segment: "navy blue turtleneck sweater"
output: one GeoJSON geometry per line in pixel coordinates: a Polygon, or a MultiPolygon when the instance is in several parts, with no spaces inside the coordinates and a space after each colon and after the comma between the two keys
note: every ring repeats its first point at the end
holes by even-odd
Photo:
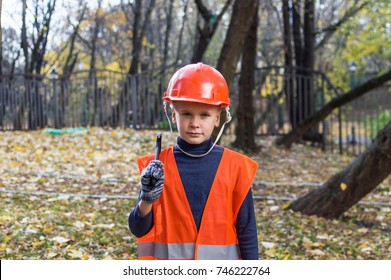
{"type": "MultiPolygon", "coordinates": [[[[215,177],[217,169],[221,160],[224,148],[220,146],[215,146],[211,152],[205,156],[198,158],[190,157],[186,155],[176,146],[174,148],[174,155],[178,169],[197,228],[199,229],[203,212],[209,192],[215,177]]],[[[258,259],[258,246],[256,224],[251,188],[239,211],[236,224],[236,228],[239,244],[240,251],[242,259],[258,259]]],[[[141,217],[138,207],[135,207],[129,215],[128,223],[131,231],[136,237],[142,237],[153,227],[153,217],[151,211],[146,217],[141,217]]],[[[191,154],[202,154],[207,152],[212,146],[212,139],[198,145],[189,144],[179,137],[177,143],[181,149],[191,154]]]]}

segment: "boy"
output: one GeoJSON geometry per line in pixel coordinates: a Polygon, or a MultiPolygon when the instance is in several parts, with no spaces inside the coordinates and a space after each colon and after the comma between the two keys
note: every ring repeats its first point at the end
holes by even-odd
{"type": "Polygon", "coordinates": [[[188,65],[178,70],[172,77],[163,98],[165,107],[169,102],[172,109],[172,118],[178,129],[177,144],[162,151],[158,160],[153,160],[153,156],[146,156],[139,159],[138,163],[141,174],[141,188],[138,203],[129,216],[129,228],[138,239],[138,249],[139,259],[258,259],[258,242],[251,186],[258,164],[247,157],[216,144],[226,123],[230,122],[228,89],[225,79],[216,69],[201,63],[188,65]],[[214,128],[219,126],[222,108],[226,110],[228,118],[213,144],[211,136],[214,128]]]}

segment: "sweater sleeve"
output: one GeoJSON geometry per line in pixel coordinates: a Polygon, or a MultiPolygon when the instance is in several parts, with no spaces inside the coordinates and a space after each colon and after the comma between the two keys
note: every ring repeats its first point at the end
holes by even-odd
{"type": "Polygon", "coordinates": [[[153,215],[152,211],[144,217],[141,216],[138,205],[140,199],[139,197],[137,204],[137,205],[130,213],[128,219],[128,225],[130,230],[135,236],[139,238],[143,236],[148,233],[151,229],[153,225],[153,215]]]}
{"type": "MultiPolygon", "coordinates": [[[[136,206],[130,213],[128,217],[128,225],[131,232],[138,238],[142,237],[143,236],[149,232],[153,226],[153,215],[152,211],[147,215],[144,217],[141,216],[138,205],[141,199],[139,193],[139,195],[136,206]]],[[[143,157],[142,157],[137,160],[140,174],[142,171],[148,164],[153,158],[153,155],[148,155],[143,157]]]]}
{"type": "Polygon", "coordinates": [[[236,224],[236,228],[241,256],[242,259],[247,260],[258,260],[258,244],[256,223],[252,193],[251,188],[242,204],[240,209],[238,213],[236,224]]]}

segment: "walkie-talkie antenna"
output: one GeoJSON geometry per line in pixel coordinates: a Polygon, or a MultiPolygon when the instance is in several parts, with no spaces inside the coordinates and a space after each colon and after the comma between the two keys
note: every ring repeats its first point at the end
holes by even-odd
{"type": "Polygon", "coordinates": [[[160,132],[158,135],[157,133],[156,141],[155,156],[155,160],[159,160],[159,157],[161,150],[162,135],[160,132]]]}

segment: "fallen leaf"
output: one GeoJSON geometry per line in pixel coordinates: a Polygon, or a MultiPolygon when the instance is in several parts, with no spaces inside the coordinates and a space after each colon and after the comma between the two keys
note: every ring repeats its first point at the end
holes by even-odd
{"type": "Polygon", "coordinates": [[[85,226],[85,224],[84,223],[80,221],[75,221],[77,222],[73,223],[73,226],[79,229],[83,229],[85,226]]]}
{"type": "Polygon", "coordinates": [[[47,258],[50,259],[56,257],[58,254],[54,252],[50,252],[47,254],[47,258]]]}
{"type": "Polygon", "coordinates": [[[84,254],[82,250],[71,250],[68,254],[70,257],[75,258],[82,258],[84,254]]]}
{"type": "Polygon", "coordinates": [[[322,250],[318,249],[314,249],[316,250],[311,250],[308,252],[312,255],[320,256],[324,256],[325,254],[322,250]]]}
{"type": "Polygon", "coordinates": [[[102,224],[92,225],[92,228],[100,228],[111,229],[115,226],[113,222],[112,224],[102,224]]]}
{"type": "Polygon", "coordinates": [[[55,236],[57,237],[53,237],[51,240],[56,242],[60,244],[66,243],[70,241],[71,240],[60,236],[55,236]]]}
{"type": "Polygon", "coordinates": [[[276,245],[275,243],[269,242],[261,242],[262,246],[266,248],[266,249],[270,249],[275,247],[276,245]]]}

